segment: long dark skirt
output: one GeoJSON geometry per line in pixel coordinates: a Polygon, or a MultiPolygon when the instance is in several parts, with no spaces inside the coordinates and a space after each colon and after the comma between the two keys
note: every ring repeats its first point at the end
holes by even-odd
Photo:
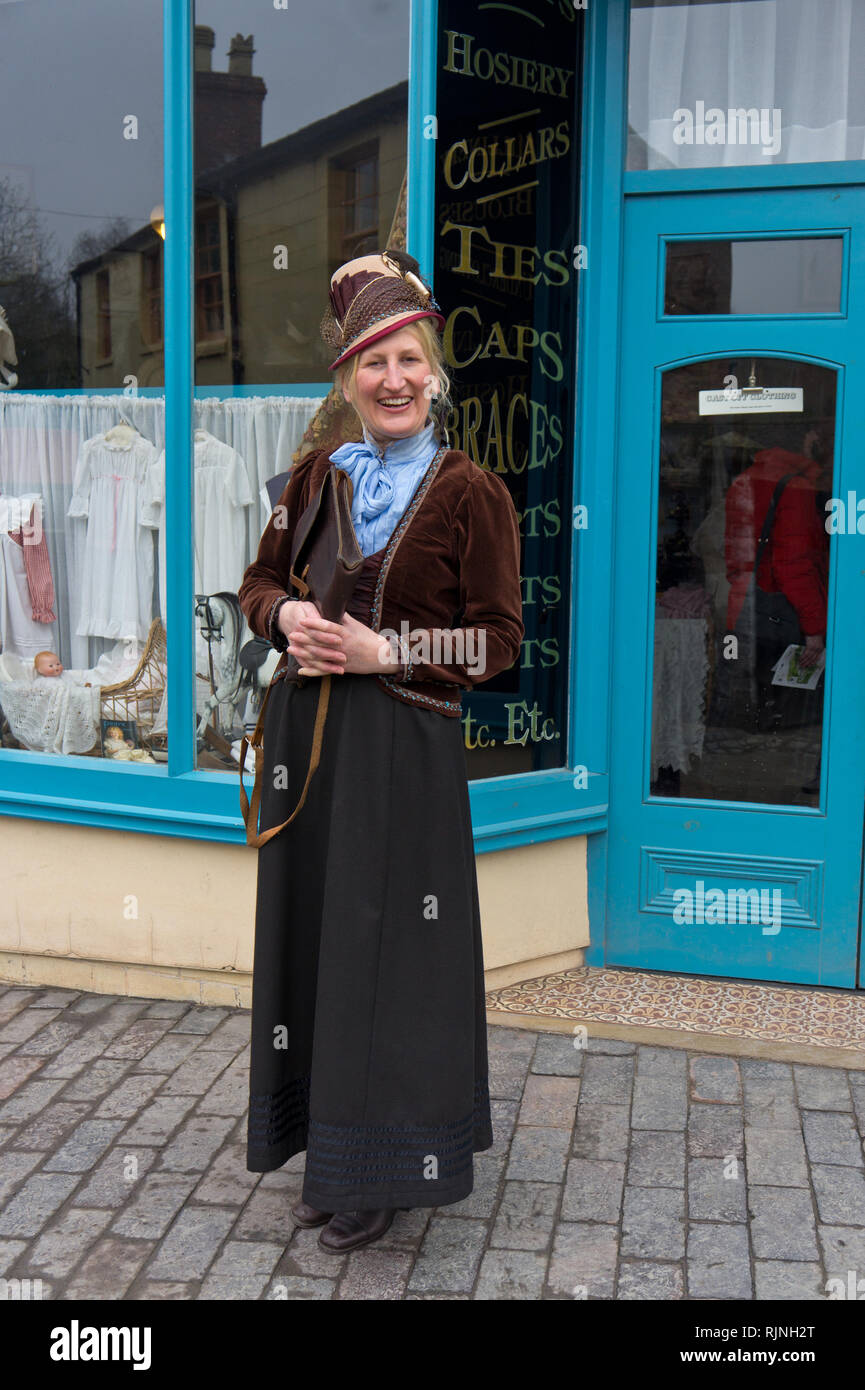
{"type": "MultiPolygon", "coordinates": [[[[324,1211],[448,1205],[473,1191],[473,1155],[494,1143],[490,1117],[481,929],[461,722],[389,697],[371,676],[333,676],[321,762],[297,819],[259,851],[253,994],[247,1169],[271,1171],[306,1149],[303,1201],[324,1211]]],[[[320,681],[311,678],[301,685],[281,680],[272,691],[265,718],[261,830],[280,823],[295,807],[308,762],[320,681]]]]}

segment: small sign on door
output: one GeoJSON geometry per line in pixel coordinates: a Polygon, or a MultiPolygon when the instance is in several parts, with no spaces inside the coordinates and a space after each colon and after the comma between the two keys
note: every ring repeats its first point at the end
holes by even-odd
{"type": "Polygon", "coordinates": [[[736,415],[750,413],[775,413],[802,412],[804,408],[804,388],[786,388],[777,387],[760,389],[748,388],[729,388],[718,390],[699,390],[699,415],[736,415]]]}

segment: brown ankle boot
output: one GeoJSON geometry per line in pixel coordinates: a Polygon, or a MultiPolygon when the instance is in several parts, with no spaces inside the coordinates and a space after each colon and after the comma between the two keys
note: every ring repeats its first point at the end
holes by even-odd
{"type": "Polygon", "coordinates": [[[341,1253],[370,1243],[381,1237],[390,1228],[396,1209],[378,1209],[374,1210],[335,1213],[319,1237],[319,1246],[335,1253],[341,1253]]]}
{"type": "Polygon", "coordinates": [[[291,1208],[292,1215],[299,1226],[309,1228],[321,1225],[329,1220],[333,1213],[321,1211],[300,1200],[291,1208]]]}

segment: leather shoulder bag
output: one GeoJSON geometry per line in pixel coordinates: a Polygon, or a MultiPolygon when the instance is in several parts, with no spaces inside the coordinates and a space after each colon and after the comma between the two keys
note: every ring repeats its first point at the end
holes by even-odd
{"type": "MultiPolygon", "coordinates": [[[[290,564],[290,582],[298,591],[298,597],[313,602],[322,616],[329,621],[340,622],[362,569],[363,559],[351,519],[352,481],[345,471],[331,464],[318,491],[300,517],[292,541],[290,564]]],[[[259,849],[291,823],[304,805],[312,778],[319,764],[332,677],[328,674],[321,677],[310,758],[305,782],[297,806],[285,822],[262,833],[257,832],[262,786],[264,753],[262,744],[265,712],[269,696],[277,680],[284,678],[284,673],[278,671],[267,687],[252,739],[242,738],[240,752],[240,799],[248,846],[259,849]],[[254,749],[255,776],[251,803],[247,797],[243,779],[247,747],[254,749]]],[[[289,652],[287,669],[296,671],[298,663],[289,652]]]]}

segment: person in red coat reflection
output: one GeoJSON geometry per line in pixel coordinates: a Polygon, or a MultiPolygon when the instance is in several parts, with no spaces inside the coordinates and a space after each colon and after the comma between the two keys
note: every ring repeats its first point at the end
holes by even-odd
{"type": "Polygon", "coordinates": [[[771,532],[758,572],[757,585],[766,592],[782,592],[798,615],[805,648],[799,664],[813,667],[826,644],[829,542],[824,513],[820,511],[818,493],[831,473],[831,453],[821,432],[813,428],[804,435],[801,454],[774,446],[755,453],[753,464],[735,479],[727,492],[725,547],[727,577],[730,585],[727,614],[727,632],[734,631],[753,572],[760,534],[777,484],[786,474],[795,473],[780,495],[771,532]]]}

